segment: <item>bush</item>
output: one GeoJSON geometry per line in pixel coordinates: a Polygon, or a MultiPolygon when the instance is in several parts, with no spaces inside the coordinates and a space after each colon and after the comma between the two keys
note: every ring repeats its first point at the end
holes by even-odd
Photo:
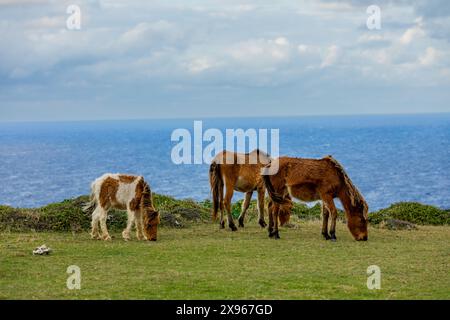
{"type": "MultiPolygon", "coordinates": [[[[297,216],[301,219],[311,220],[315,220],[322,219],[321,208],[321,203],[316,203],[314,206],[310,207],[302,203],[294,203],[294,206],[291,213],[297,216]]],[[[339,209],[338,210],[338,219],[343,221],[344,219],[345,221],[345,215],[343,211],[339,209]]]]}
{"type": "Polygon", "coordinates": [[[161,215],[162,224],[171,227],[181,227],[193,222],[203,221],[211,219],[210,206],[195,202],[191,199],[177,200],[169,196],[154,194],[154,198],[155,206],[159,211],[161,215]]]}
{"type": "MultiPolygon", "coordinates": [[[[0,231],[11,231],[15,232],[34,231],[70,231],[79,232],[85,230],[90,230],[91,224],[91,214],[82,211],[83,205],[89,200],[89,196],[81,196],[73,199],[68,199],[58,203],[53,203],[40,208],[26,209],[14,208],[7,206],[0,206],[0,231]]],[[[160,211],[161,217],[161,226],[172,227],[183,227],[187,225],[192,221],[200,221],[204,220],[210,216],[210,209],[197,203],[192,200],[177,200],[171,197],[154,194],[155,207],[160,211]]],[[[108,228],[113,231],[121,230],[126,227],[127,216],[126,211],[114,210],[108,211],[108,228]]]]}
{"type": "Polygon", "coordinates": [[[372,224],[378,224],[387,219],[394,219],[406,221],[421,225],[446,225],[450,224],[450,214],[449,210],[443,210],[430,205],[426,205],[415,202],[400,202],[394,204],[387,208],[369,214],[369,222],[372,224]]]}
{"type": "MultiPolygon", "coordinates": [[[[16,232],[31,231],[72,231],[77,232],[90,229],[91,215],[82,211],[83,204],[88,201],[88,196],[82,196],[77,198],[66,200],[39,208],[31,209],[23,209],[6,206],[0,206],[0,231],[12,231],[16,232]]],[[[167,196],[154,194],[155,205],[161,215],[161,226],[181,228],[195,222],[211,221],[211,213],[212,205],[211,201],[196,202],[190,199],[180,200],[167,196]]],[[[415,224],[446,225],[450,224],[450,210],[443,210],[433,206],[412,202],[399,202],[389,207],[369,214],[369,223],[377,225],[386,220],[393,219],[407,221],[415,224]]],[[[317,203],[312,208],[300,203],[294,203],[292,214],[302,220],[316,220],[321,219],[321,204],[317,203]]],[[[127,217],[125,211],[111,210],[108,215],[108,229],[117,231],[125,228],[127,217]]],[[[257,203],[254,199],[250,204],[247,216],[249,221],[257,216],[257,203]]],[[[242,199],[232,205],[232,213],[235,218],[239,216],[242,204],[242,199]]],[[[339,209],[338,218],[345,221],[345,214],[339,209]]]]}
{"type": "Polygon", "coordinates": [[[40,229],[41,223],[40,224],[39,214],[31,210],[25,209],[18,209],[7,206],[0,206],[0,230],[5,231],[16,231],[33,230],[40,229]]]}

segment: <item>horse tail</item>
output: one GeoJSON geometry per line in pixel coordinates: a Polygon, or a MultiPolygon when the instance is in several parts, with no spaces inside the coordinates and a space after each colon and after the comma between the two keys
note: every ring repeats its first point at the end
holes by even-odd
{"type": "Polygon", "coordinates": [[[214,222],[217,218],[217,215],[220,207],[221,210],[221,204],[223,200],[223,189],[224,185],[223,180],[221,174],[220,164],[216,163],[217,162],[212,162],[210,166],[209,172],[210,184],[212,195],[213,205],[213,209],[212,218],[214,222]]]}
{"type": "Polygon", "coordinates": [[[275,203],[280,204],[285,204],[287,201],[282,195],[276,192],[274,187],[272,183],[270,177],[272,176],[268,175],[262,175],[263,181],[266,188],[270,197],[275,203]]]}
{"type": "Polygon", "coordinates": [[[89,197],[89,201],[83,204],[82,211],[86,213],[90,213],[94,211],[95,208],[97,203],[95,195],[95,182],[91,184],[91,191],[89,197]]]}

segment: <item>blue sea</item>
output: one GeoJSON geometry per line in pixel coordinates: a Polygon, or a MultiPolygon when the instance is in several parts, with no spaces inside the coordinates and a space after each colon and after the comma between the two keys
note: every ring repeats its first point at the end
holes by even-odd
{"type": "MultiPolygon", "coordinates": [[[[105,172],[133,173],[144,175],[155,192],[181,198],[205,199],[210,197],[208,178],[208,165],[175,165],[171,159],[171,149],[177,143],[170,140],[173,129],[182,128],[193,130],[193,120],[157,120],[15,123],[0,123],[0,204],[22,207],[35,207],[88,193],[91,181],[105,172]]],[[[316,158],[331,154],[343,164],[352,180],[361,190],[373,211],[399,201],[417,201],[450,209],[450,114],[429,114],[423,115],[344,116],[319,117],[202,119],[204,130],[211,128],[244,128],[280,129],[280,154],[290,156],[316,158]]],[[[242,196],[236,195],[235,200],[242,196]]]]}

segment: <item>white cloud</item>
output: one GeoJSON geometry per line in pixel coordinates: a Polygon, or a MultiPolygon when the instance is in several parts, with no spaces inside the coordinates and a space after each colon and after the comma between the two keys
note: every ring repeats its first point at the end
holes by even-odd
{"type": "Polygon", "coordinates": [[[51,17],[49,16],[45,16],[45,17],[34,19],[30,21],[30,22],[26,24],[26,27],[33,28],[40,28],[44,29],[53,28],[57,28],[61,29],[66,27],[66,17],[62,16],[55,16],[51,17]]]}
{"type": "Polygon", "coordinates": [[[439,55],[439,53],[436,49],[432,47],[428,47],[423,55],[420,56],[418,60],[421,66],[428,66],[432,65],[436,63],[439,55]]]}
{"type": "MultiPolygon", "coordinates": [[[[0,4],[8,4],[0,13],[0,80],[11,87],[23,83],[41,85],[45,82],[49,89],[35,98],[44,101],[62,83],[70,83],[72,87],[92,88],[92,92],[106,83],[112,88],[110,96],[118,98],[119,93],[135,92],[136,85],[154,88],[187,87],[195,83],[195,87],[208,86],[210,92],[221,85],[237,88],[243,92],[251,86],[268,87],[268,97],[272,88],[313,88],[327,81],[340,83],[351,80],[353,86],[367,86],[381,79],[383,84],[389,83],[390,88],[436,83],[444,76],[448,79],[450,42],[443,24],[431,24],[427,16],[419,20],[412,6],[390,2],[388,7],[384,7],[382,30],[368,31],[365,27],[365,8],[361,9],[360,1],[346,1],[351,5],[334,2],[323,7],[319,2],[283,0],[278,6],[254,0],[240,2],[236,0],[208,2],[201,0],[190,3],[181,0],[165,1],[112,0],[92,1],[80,0],[83,14],[82,30],[74,32],[65,29],[66,9],[57,1],[46,1],[45,5],[36,6],[37,1],[20,1],[31,6],[29,10],[13,5],[16,1],[0,0],[0,4]]],[[[0,106],[4,103],[0,89],[0,106]]],[[[441,18],[436,22],[445,21],[449,18],[441,18]]],[[[199,92],[200,98],[207,93],[199,92]]]]}
{"type": "Polygon", "coordinates": [[[331,45],[333,46],[328,47],[324,58],[322,62],[321,67],[322,68],[328,67],[333,65],[337,62],[339,57],[340,57],[341,52],[339,47],[335,45],[331,45]]]}
{"type": "Polygon", "coordinates": [[[358,43],[362,43],[377,42],[381,41],[386,40],[384,36],[382,34],[366,33],[364,34],[357,39],[358,43]]]}
{"type": "Polygon", "coordinates": [[[213,17],[236,19],[241,15],[252,11],[256,9],[256,5],[246,4],[239,4],[237,5],[230,5],[224,6],[220,9],[216,9],[215,6],[211,9],[202,8],[204,12],[205,10],[209,15],[213,17]]]}
{"type": "Polygon", "coordinates": [[[117,47],[121,50],[136,49],[136,47],[145,48],[157,47],[163,45],[174,43],[182,37],[182,33],[174,24],[164,20],[160,20],[155,22],[143,22],[136,25],[136,26],[125,32],[120,36],[117,42],[117,47]]]}
{"type": "Polygon", "coordinates": [[[260,39],[244,41],[234,45],[229,49],[229,53],[233,59],[248,65],[273,64],[289,61],[291,53],[291,46],[287,38],[283,37],[278,37],[274,39],[260,39]]]}
{"type": "Polygon", "coordinates": [[[40,4],[44,4],[48,3],[48,0],[0,0],[0,5],[29,5],[40,4]]]}
{"type": "Polygon", "coordinates": [[[410,44],[412,42],[417,39],[425,36],[425,32],[423,29],[423,24],[422,19],[417,19],[416,21],[416,25],[412,27],[407,29],[403,34],[400,39],[400,43],[404,45],[410,44]]]}
{"type": "Polygon", "coordinates": [[[200,73],[207,70],[212,68],[215,64],[210,58],[204,57],[201,57],[193,59],[186,64],[185,65],[189,72],[195,74],[200,73]]]}

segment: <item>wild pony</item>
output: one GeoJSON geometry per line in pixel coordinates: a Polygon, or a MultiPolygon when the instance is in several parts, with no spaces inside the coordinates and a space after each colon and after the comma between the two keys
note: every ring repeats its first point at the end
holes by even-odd
{"type": "Polygon", "coordinates": [[[130,231],[134,222],[136,225],[136,236],[138,240],[147,239],[153,241],[157,241],[157,228],[160,222],[160,217],[158,212],[153,205],[152,193],[149,185],[142,176],[127,175],[121,174],[106,174],[96,179],[91,185],[91,190],[90,201],[82,208],[86,212],[92,212],[91,233],[91,238],[96,239],[111,240],[106,223],[108,210],[112,208],[123,210],[127,210],[128,219],[126,227],[122,233],[124,240],[130,240],[130,231]],[[100,223],[101,235],[98,227],[100,223]]]}
{"type": "Polygon", "coordinates": [[[368,237],[368,206],[362,195],[352,182],[340,163],[331,156],[321,159],[309,159],[282,157],[273,161],[278,161],[278,172],[273,175],[264,175],[263,179],[270,197],[274,203],[273,213],[269,217],[269,236],[279,238],[278,223],[279,206],[290,200],[285,199],[288,195],[303,201],[311,201],[322,200],[322,211],[323,219],[322,234],[326,240],[336,241],[336,227],[337,211],[333,198],[339,198],[344,208],[348,227],[355,240],[367,241],[368,237]],[[331,214],[330,234],[328,234],[328,219],[331,214]]]}
{"type": "MultiPolygon", "coordinates": [[[[218,212],[220,209],[220,224],[221,228],[225,228],[224,213],[224,208],[227,212],[228,224],[232,231],[237,231],[231,212],[231,202],[234,191],[245,192],[245,197],[242,206],[240,215],[238,219],[240,227],[244,227],[245,216],[247,211],[254,191],[256,190],[258,194],[257,198],[259,218],[258,222],[262,228],[267,226],[264,218],[265,194],[265,189],[261,174],[261,169],[271,161],[271,156],[257,149],[245,154],[227,151],[223,151],[216,156],[211,163],[209,171],[210,185],[212,193],[213,205],[213,221],[217,219],[218,212]]],[[[290,205],[283,205],[280,212],[281,224],[283,224],[289,220],[290,209],[290,205]]]]}

